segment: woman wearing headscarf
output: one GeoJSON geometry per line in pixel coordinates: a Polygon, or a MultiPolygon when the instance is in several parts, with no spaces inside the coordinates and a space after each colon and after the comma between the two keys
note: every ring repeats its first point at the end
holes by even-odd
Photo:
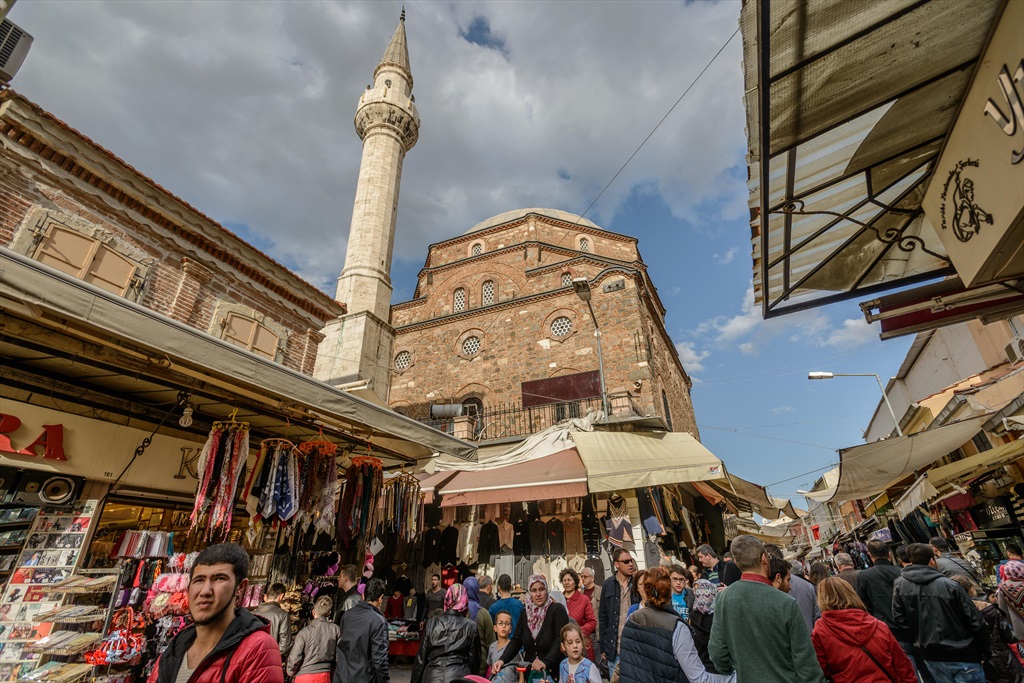
{"type": "Polygon", "coordinates": [[[672,607],[672,587],[669,569],[656,567],[646,572],[639,587],[644,597],[643,606],[627,619],[621,636],[619,670],[621,683],[649,683],[654,680],[660,683],[734,683],[736,676],[709,672],[701,660],[689,628],[672,607]]]}
{"type": "Polygon", "coordinates": [[[998,605],[1009,617],[1013,632],[1018,641],[1024,640],[1024,562],[1012,560],[1002,566],[1002,573],[1004,578],[997,591],[998,605]]]}
{"type": "Polygon", "coordinates": [[[468,600],[468,618],[476,623],[481,649],[481,662],[486,663],[489,647],[496,639],[493,621],[487,609],[482,609],[479,600],[480,593],[478,579],[471,575],[463,583],[468,600]]]}
{"type": "Polygon", "coordinates": [[[708,654],[708,647],[714,616],[714,601],[718,591],[717,587],[711,582],[705,579],[698,579],[694,585],[694,604],[690,614],[690,623],[693,633],[694,643],[701,661],[709,672],[717,673],[708,654]]]}
{"type": "Polygon", "coordinates": [[[533,671],[545,671],[549,677],[557,677],[560,664],[564,656],[560,648],[560,631],[569,621],[565,607],[549,598],[547,579],[541,575],[533,575],[528,580],[529,598],[523,613],[518,620],[515,631],[501,658],[492,668],[492,672],[500,671],[504,663],[513,659],[522,648],[524,661],[529,662],[533,671]]]}
{"type": "Polygon", "coordinates": [[[468,596],[462,584],[455,583],[448,588],[444,601],[444,612],[429,619],[424,627],[411,683],[447,683],[453,679],[476,673],[480,668],[480,645],[476,623],[466,617],[469,609],[468,596]]]}

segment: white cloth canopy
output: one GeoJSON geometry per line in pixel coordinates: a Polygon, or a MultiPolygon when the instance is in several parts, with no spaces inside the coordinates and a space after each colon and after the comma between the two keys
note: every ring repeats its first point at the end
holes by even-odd
{"type": "Polygon", "coordinates": [[[724,475],[723,463],[690,434],[679,432],[573,432],[572,437],[586,468],[590,492],[612,491],[632,488],[717,479],[724,475]]]}

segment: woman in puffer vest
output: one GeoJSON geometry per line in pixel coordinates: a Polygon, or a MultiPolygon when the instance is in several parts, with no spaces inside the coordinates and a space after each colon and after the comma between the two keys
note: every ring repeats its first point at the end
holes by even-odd
{"type": "Polygon", "coordinates": [[[649,683],[654,680],[663,683],[735,683],[735,673],[728,675],[715,674],[706,670],[697,652],[689,626],[678,617],[671,605],[672,588],[669,570],[663,567],[656,567],[647,573],[642,586],[646,604],[629,617],[623,629],[620,646],[620,683],[649,683]]]}

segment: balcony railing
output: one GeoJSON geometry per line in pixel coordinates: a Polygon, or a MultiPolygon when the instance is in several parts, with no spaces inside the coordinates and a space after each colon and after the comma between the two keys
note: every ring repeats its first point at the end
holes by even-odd
{"type": "MultiPolygon", "coordinates": [[[[456,417],[419,420],[430,426],[463,439],[473,441],[483,441],[530,435],[570,419],[586,417],[591,411],[602,411],[602,397],[592,397],[568,402],[555,403],[525,408],[519,403],[509,403],[487,406],[483,412],[475,413],[473,405],[466,405],[467,413],[456,417]]],[[[624,392],[620,394],[609,394],[610,409],[613,416],[618,417],[643,415],[632,395],[624,392]]]]}

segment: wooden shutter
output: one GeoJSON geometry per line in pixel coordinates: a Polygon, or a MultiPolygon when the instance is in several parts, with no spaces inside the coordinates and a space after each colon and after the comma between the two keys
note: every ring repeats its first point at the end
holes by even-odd
{"type": "Polygon", "coordinates": [[[97,241],[73,231],[52,226],[43,240],[37,252],[36,259],[42,263],[75,277],[82,277],[93,255],[94,249],[99,245],[97,241]]]}
{"type": "Polygon", "coordinates": [[[136,269],[135,264],[106,246],[101,244],[97,249],[93,258],[83,278],[87,282],[112,293],[123,296],[127,291],[136,269]]]}
{"type": "Polygon", "coordinates": [[[257,324],[255,320],[232,313],[228,315],[225,321],[223,338],[235,345],[245,349],[249,349],[254,331],[257,324]]]}
{"type": "Polygon", "coordinates": [[[255,353],[271,360],[275,360],[277,355],[278,337],[263,325],[257,324],[252,343],[251,350],[255,353]]]}

